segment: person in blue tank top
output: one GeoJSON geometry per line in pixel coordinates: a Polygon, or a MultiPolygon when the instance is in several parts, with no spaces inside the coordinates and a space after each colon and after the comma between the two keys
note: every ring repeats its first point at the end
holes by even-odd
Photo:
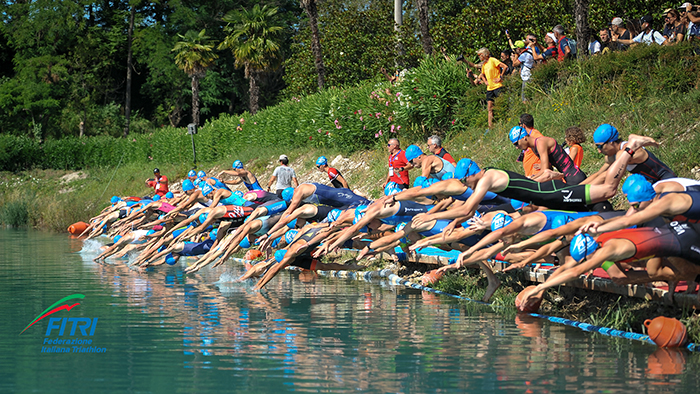
{"type": "Polygon", "coordinates": [[[414,167],[421,168],[421,175],[426,178],[434,178],[440,180],[445,174],[450,172],[454,173],[455,167],[452,163],[437,155],[426,156],[420,148],[416,145],[411,145],[405,149],[406,160],[414,167]]]}
{"type": "Polygon", "coordinates": [[[243,163],[239,160],[235,160],[232,165],[232,170],[224,170],[219,173],[219,177],[223,174],[233,176],[238,178],[232,181],[225,181],[223,182],[229,185],[236,185],[242,182],[247,189],[251,191],[254,190],[264,190],[260,185],[256,177],[253,173],[248,170],[244,168],[243,163]]]}

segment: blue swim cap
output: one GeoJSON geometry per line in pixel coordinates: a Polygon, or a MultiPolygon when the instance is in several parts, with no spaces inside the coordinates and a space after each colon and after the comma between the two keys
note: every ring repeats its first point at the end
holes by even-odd
{"type": "Polygon", "coordinates": [[[202,178],[206,177],[206,173],[204,171],[200,170],[199,172],[198,170],[197,176],[198,178],[202,178]]]}
{"type": "Polygon", "coordinates": [[[656,193],[651,183],[650,184],[642,174],[633,174],[628,176],[623,185],[622,192],[627,195],[627,198],[630,203],[649,201],[656,197],[656,193]]]}
{"type": "Polygon", "coordinates": [[[114,235],[113,242],[116,243],[123,237],[120,235],[116,235],[115,237],[114,235]]]}
{"type": "Polygon", "coordinates": [[[206,220],[208,216],[208,213],[201,213],[199,216],[199,220],[200,224],[203,224],[206,220]]]}
{"type": "Polygon", "coordinates": [[[237,160],[233,162],[232,167],[234,169],[242,169],[243,167],[243,165],[241,161],[239,160],[237,160]]]}
{"type": "Polygon", "coordinates": [[[496,231],[503,228],[512,222],[513,220],[510,216],[503,213],[504,212],[500,212],[494,216],[491,223],[491,231],[496,231]]]}
{"type": "Polygon", "coordinates": [[[151,235],[155,233],[157,231],[153,230],[149,230],[146,234],[147,235],[151,235]]]}
{"type": "Polygon", "coordinates": [[[190,170],[187,174],[188,179],[189,178],[191,177],[195,177],[197,176],[195,171],[194,170],[190,170]]]}
{"type": "Polygon", "coordinates": [[[369,207],[366,205],[359,205],[355,210],[353,224],[355,224],[361,220],[363,218],[366,213],[366,209],[369,207]]]}
{"type": "Polygon", "coordinates": [[[274,248],[276,248],[278,246],[282,239],[281,235],[280,237],[279,237],[272,241],[271,247],[274,248]]]}
{"type": "Polygon", "coordinates": [[[408,146],[405,151],[406,161],[410,161],[418,157],[423,154],[422,150],[416,145],[412,145],[408,146]]]}
{"type": "Polygon", "coordinates": [[[281,196],[284,201],[290,202],[292,199],[293,198],[294,190],[292,187],[289,187],[284,189],[281,196]]]}
{"type": "Polygon", "coordinates": [[[165,257],[165,261],[168,265],[172,265],[176,264],[177,260],[173,255],[174,254],[170,253],[165,257]]]}
{"type": "Polygon", "coordinates": [[[193,190],[195,187],[192,181],[188,179],[187,179],[182,182],[182,190],[185,191],[193,190]]]}
{"type": "Polygon", "coordinates": [[[233,194],[237,196],[242,198],[244,195],[244,193],[242,191],[238,190],[234,191],[233,194]]]}
{"type": "Polygon", "coordinates": [[[202,182],[200,188],[202,192],[202,195],[206,197],[209,194],[214,190],[213,186],[206,182],[202,182]]]}
{"type": "Polygon", "coordinates": [[[212,230],[209,235],[210,239],[215,240],[217,239],[218,233],[218,228],[216,228],[212,230]]]}
{"type": "Polygon", "coordinates": [[[121,201],[121,198],[117,196],[113,196],[110,201],[111,201],[112,204],[115,204],[121,201]]]}
{"type": "Polygon", "coordinates": [[[286,232],[284,236],[285,240],[288,245],[291,244],[298,232],[298,230],[290,230],[286,232]]]}
{"type": "Polygon", "coordinates": [[[283,260],[285,255],[287,251],[287,249],[279,249],[281,250],[277,250],[274,255],[275,260],[279,263],[280,262],[283,260]]]}
{"type": "Polygon", "coordinates": [[[518,200],[512,199],[511,198],[510,202],[513,209],[517,211],[531,204],[527,203],[518,200]]]}
{"type": "Polygon", "coordinates": [[[481,171],[477,164],[470,159],[466,158],[460,160],[457,164],[455,171],[455,178],[462,180],[463,179],[469,176],[475,175],[481,171]]]}
{"type": "Polygon", "coordinates": [[[390,191],[398,187],[398,185],[394,182],[388,182],[384,189],[384,193],[386,196],[390,195],[389,192],[390,191]]]}
{"type": "Polygon", "coordinates": [[[519,126],[515,126],[510,130],[509,134],[509,138],[511,142],[515,144],[516,143],[523,138],[527,136],[528,136],[527,132],[524,127],[519,126]]]}
{"type": "Polygon", "coordinates": [[[454,172],[447,172],[442,176],[441,180],[445,180],[454,179],[455,177],[455,176],[454,172]]]}
{"type": "Polygon", "coordinates": [[[428,178],[424,180],[421,186],[423,188],[427,188],[438,182],[439,182],[439,180],[435,178],[428,178]]]}
{"type": "Polygon", "coordinates": [[[201,178],[198,178],[194,180],[193,183],[196,187],[200,187],[202,183],[203,182],[201,178]]]}
{"type": "Polygon", "coordinates": [[[388,196],[400,193],[401,191],[402,193],[402,189],[398,188],[394,188],[384,192],[387,193],[388,196]]]}
{"type": "Polygon", "coordinates": [[[616,128],[609,124],[602,124],[595,130],[593,138],[596,144],[612,142],[616,141],[620,139],[619,134],[616,128]]]}
{"type": "Polygon", "coordinates": [[[579,262],[586,258],[593,253],[597,249],[598,245],[596,241],[587,233],[582,233],[574,237],[570,245],[570,254],[572,258],[579,262]]]}
{"type": "Polygon", "coordinates": [[[413,187],[422,187],[423,182],[425,181],[426,177],[422,176],[418,176],[414,181],[413,187]]]}
{"type": "Polygon", "coordinates": [[[397,232],[403,230],[407,224],[407,222],[401,222],[396,226],[394,231],[397,232]]]}
{"type": "Polygon", "coordinates": [[[567,214],[562,214],[554,217],[552,220],[551,228],[554,229],[558,228],[574,220],[574,218],[573,218],[567,214]]]}
{"type": "Polygon", "coordinates": [[[170,191],[166,193],[164,197],[168,199],[174,198],[174,194],[170,191]]]}
{"type": "Polygon", "coordinates": [[[324,156],[320,156],[316,161],[316,166],[326,165],[327,163],[328,162],[326,157],[324,156]]]}
{"type": "Polygon", "coordinates": [[[161,199],[160,195],[156,195],[158,194],[154,195],[152,198],[152,201],[159,201],[161,199]]]}
{"type": "Polygon", "coordinates": [[[251,244],[247,236],[240,241],[239,246],[242,248],[247,249],[251,247],[251,244]]]}
{"type": "Polygon", "coordinates": [[[297,221],[298,220],[296,217],[295,219],[288,223],[287,226],[288,228],[292,229],[296,227],[297,221]]]}
{"type": "Polygon", "coordinates": [[[335,222],[342,213],[343,211],[339,209],[333,209],[328,213],[327,218],[326,218],[328,222],[335,222]]]}

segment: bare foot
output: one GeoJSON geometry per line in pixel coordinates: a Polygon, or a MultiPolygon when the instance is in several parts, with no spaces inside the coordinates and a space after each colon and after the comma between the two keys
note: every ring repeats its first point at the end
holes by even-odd
{"type": "Polygon", "coordinates": [[[646,146],[659,146],[660,144],[650,137],[642,136],[633,134],[629,134],[627,147],[635,151],[640,148],[646,146]]]}
{"type": "Polygon", "coordinates": [[[492,280],[494,281],[489,281],[486,291],[482,300],[485,302],[489,302],[490,299],[498,288],[499,288],[501,284],[500,280],[496,279],[492,280]]]}

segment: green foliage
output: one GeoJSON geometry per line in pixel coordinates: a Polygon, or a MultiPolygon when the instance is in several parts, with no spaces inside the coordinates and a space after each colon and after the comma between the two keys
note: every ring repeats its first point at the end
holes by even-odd
{"type": "Polygon", "coordinates": [[[0,207],[0,222],[7,226],[14,227],[22,227],[27,225],[29,221],[29,206],[27,202],[23,200],[11,201],[5,204],[0,207]]]}

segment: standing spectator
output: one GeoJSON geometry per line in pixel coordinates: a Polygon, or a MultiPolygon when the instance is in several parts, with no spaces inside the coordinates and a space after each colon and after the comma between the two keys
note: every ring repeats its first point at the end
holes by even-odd
{"type": "Polygon", "coordinates": [[[522,82],[521,87],[521,100],[524,104],[526,102],[525,93],[525,88],[527,83],[531,77],[531,71],[534,66],[535,60],[533,54],[532,49],[526,47],[524,41],[516,41],[514,44],[516,54],[513,55],[513,64],[520,67],[520,74],[522,82]]]}
{"type": "Polygon", "coordinates": [[[413,167],[407,161],[404,151],[400,149],[399,139],[393,138],[388,141],[387,147],[390,156],[388,160],[389,165],[389,169],[387,177],[382,187],[385,188],[388,183],[392,182],[396,183],[397,187],[401,189],[405,189],[409,188],[410,180],[408,170],[413,167]]]}
{"type": "MultiPolygon", "coordinates": [[[[548,32],[545,36],[545,43],[548,47],[541,53],[533,52],[534,59],[537,61],[547,62],[545,61],[549,58],[555,58],[558,56],[556,42],[556,37],[553,32],[548,32]]],[[[530,46],[531,49],[536,48],[531,41],[530,46]]]]}
{"type": "Polygon", "coordinates": [[[541,55],[545,52],[545,48],[540,44],[539,45],[537,37],[533,34],[528,34],[525,39],[525,43],[532,51],[533,57],[538,54],[541,55]]]}
{"type": "Polygon", "coordinates": [[[148,179],[146,180],[146,184],[149,188],[153,188],[156,195],[163,197],[169,191],[168,182],[168,177],[161,175],[159,169],[155,168],[153,171],[154,175],[154,178],[148,179]]]}
{"type": "Polygon", "coordinates": [[[592,56],[601,52],[602,48],[601,42],[599,40],[594,30],[590,29],[589,33],[588,54],[592,56]]]}
{"type": "Polygon", "coordinates": [[[348,183],[339,171],[335,168],[329,166],[326,156],[320,156],[316,162],[316,167],[322,172],[327,173],[327,174],[332,185],[336,188],[345,188],[349,189],[348,183]]]}
{"type": "Polygon", "coordinates": [[[575,57],[575,50],[571,46],[568,38],[564,34],[564,29],[561,25],[557,25],[553,28],[553,32],[556,38],[557,48],[557,61],[562,62],[567,58],[569,59],[575,57]]]}
{"type": "Polygon", "coordinates": [[[488,127],[487,132],[492,128],[493,116],[493,108],[495,99],[499,96],[502,88],[502,74],[507,70],[507,65],[490,56],[490,51],[486,48],[482,48],[477,51],[479,57],[482,62],[481,73],[477,79],[477,83],[487,84],[487,88],[486,95],[488,115],[488,127]]]}
{"type": "MultiPolygon", "coordinates": [[[[616,41],[626,45],[630,45],[634,43],[643,43],[649,45],[653,43],[660,45],[664,45],[667,40],[663,36],[661,33],[652,29],[653,19],[652,15],[646,15],[639,19],[640,21],[642,32],[637,35],[637,36],[630,40],[623,40],[618,38],[616,41]]],[[[615,41],[615,38],[612,39],[615,41]]]]}
{"type": "Polygon", "coordinates": [[[665,19],[666,23],[662,32],[662,36],[666,39],[665,45],[673,45],[683,41],[684,37],[686,33],[686,27],[681,21],[680,15],[678,11],[674,9],[667,9],[665,12],[666,16],[665,19]]]}
{"type": "Polygon", "coordinates": [[[430,152],[439,157],[446,160],[456,166],[456,162],[454,158],[442,147],[441,142],[442,142],[441,138],[436,135],[432,135],[434,136],[429,137],[427,141],[427,145],[430,152]]]}
{"type": "Polygon", "coordinates": [[[685,15],[689,22],[687,31],[687,35],[689,40],[696,40],[700,39],[700,12],[698,12],[698,6],[694,6],[689,3],[684,3],[685,15]]]}
{"type": "Polygon", "coordinates": [[[576,166],[580,168],[582,162],[583,156],[583,149],[580,144],[584,143],[586,140],[584,132],[578,127],[573,126],[566,129],[565,134],[565,143],[567,147],[565,150],[571,158],[576,166]]]}
{"type": "MultiPolygon", "coordinates": [[[[540,161],[537,155],[529,148],[523,151],[523,166],[526,177],[529,177],[541,170],[540,166],[540,161]]],[[[523,127],[529,136],[536,138],[544,136],[539,131],[534,128],[534,119],[532,115],[525,113],[520,116],[519,122],[519,126],[523,127]]]]}
{"type": "Polygon", "coordinates": [[[513,73],[514,69],[513,63],[511,58],[512,54],[513,53],[511,49],[507,48],[508,49],[505,49],[501,52],[500,57],[501,62],[507,65],[507,67],[506,71],[503,75],[505,76],[510,75],[513,73]]]}
{"type": "Polygon", "coordinates": [[[600,53],[602,54],[606,54],[610,52],[610,51],[614,49],[611,47],[612,42],[611,39],[611,34],[609,29],[605,28],[605,29],[600,29],[599,34],[601,49],[600,53]]]}
{"type": "Polygon", "coordinates": [[[292,181],[297,188],[299,185],[295,172],[292,168],[288,167],[289,160],[287,156],[283,154],[279,158],[280,165],[275,169],[267,187],[267,192],[271,191],[272,184],[276,182],[276,193],[280,198],[282,195],[282,191],[287,188],[292,186],[292,181]]]}
{"type": "Polygon", "coordinates": [[[618,40],[631,40],[632,36],[629,30],[622,26],[624,22],[621,17],[615,17],[612,21],[610,27],[612,34],[611,40],[614,43],[613,48],[617,50],[625,50],[629,47],[618,40]]]}

